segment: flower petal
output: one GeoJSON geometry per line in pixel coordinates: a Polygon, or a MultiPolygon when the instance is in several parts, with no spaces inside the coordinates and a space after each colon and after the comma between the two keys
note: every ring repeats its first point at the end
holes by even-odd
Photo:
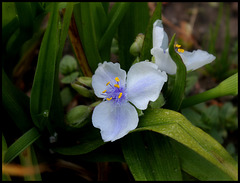
{"type": "Polygon", "coordinates": [[[162,21],[160,20],[156,20],[153,25],[153,48],[157,47],[158,48],[162,48],[164,50],[168,48],[168,37],[166,33],[163,28],[162,21]]]}
{"type": "Polygon", "coordinates": [[[163,85],[167,80],[167,76],[165,72],[161,72],[161,71],[157,69],[157,65],[153,63],[145,61],[134,64],[131,68],[128,73],[127,78],[127,94],[128,100],[134,104],[137,108],[142,110],[146,109],[149,101],[154,101],[158,98],[163,85]]]}
{"type": "Polygon", "coordinates": [[[120,82],[121,85],[125,85],[126,76],[126,72],[120,68],[120,64],[118,63],[106,62],[106,61],[102,64],[100,63],[98,67],[95,72],[95,73],[92,77],[92,86],[94,90],[96,96],[100,98],[104,98],[104,96],[102,94],[103,91],[106,90],[106,84],[110,81],[111,83],[115,83],[117,81],[113,80],[117,77],[119,78],[120,82]]]}
{"type": "Polygon", "coordinates": [[[195,70],[203,66],[212,62],[216,57],[211,54],[208,53],[208,52],[201,50],[195,50],[192,52],[184,51],[183,53],[179,53],[187,69],[187,71],[194,70],[195,70]]]}
{"type": "Polygon", "coordinates": [[[155,47],[151,49],[151,53],[154,57],[155,58],[155,62],[158,66],[158,67],[161,71],[165,71],[166,73],[171,74],[171,75],[176,74],[176,69],[177,69],[176,65],[173,60],[172,60],[168,51],[168,49],[167,48],[164,52],[164,50],[160,48],[155,47]]]}
{"type": "Polygon", "coordinates": [[[120,105],[115,105],[117,104],[111,101],[104,101],[97,106],[96,107],[93,112],[92,119],[93,126],[100,129],[102,138],[105,142],[110,141],[114,141],[121,138],[126,135],[129,131],[133,130],[137,127],[138,123],[138,115],[136,109],[131,104],[127,102],[120,105]]]}

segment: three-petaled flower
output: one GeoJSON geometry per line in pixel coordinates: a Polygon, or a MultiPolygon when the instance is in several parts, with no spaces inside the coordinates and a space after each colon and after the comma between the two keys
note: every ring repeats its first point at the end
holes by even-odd
{"type": "MultiPolygon", "coordinates": [[[[160,20],[156,20],[153,25],[153,48],[151,49],[151,53],[155,58],[155,62],[158,66],[160,70],[167,72],[169,74],[176,74],[176,70],[177,68],[175,63],[171,58],[169,54],[168,47],[168,37],[166,33],[163,28],[162,21],[160,20]]],[[[181,47],[182,46],[177,44],[176,46],[176,50],[181,57],[186,67],[187,71],[195,70],[203,66],[204,65],[211,63],[216,57],[203,50],[195,50],[192,52],[185,51],[179,47],[181,47]]]]}
{"type": "Polygon", "coordinates": [[[137,127],[139,119],[137,111],[135,107],[141,110],[146,110],[149,101],[154,101],[158,98],[163,85],[167,80],[167,74],[157,69],[157,65],[147,61],[143,61],[135,64],[131,67],[127,75],[125,71],[121,69],[119,63],[104,62],[103,64],[100,63],[94,74],[92,78],[92,84],[96,97],[103,98],[103,102],[96,106],[93,112],[92,119],[93,126],[100,129],[102,138],[105,142],[110,141],[114,141],[126,135],[129,131],[133,130],[137,127]]]}

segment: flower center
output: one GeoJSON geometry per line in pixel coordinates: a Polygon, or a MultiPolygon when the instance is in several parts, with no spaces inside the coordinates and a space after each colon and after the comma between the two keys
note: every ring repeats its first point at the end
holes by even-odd
{"type": "Polygon", "coordinates": [[[107,83],[106,84],[107,88],[102,93],[102,95],[104,95],[106,100],[108,101],[113,100],[117,103],[123,103],[121,102],[125,101],[126,97],[125,86],[122,86],[120,82],[120,79],[117,77],[115,77],[115,81],[116,82],[112,83],[110,81],[107,83]]]}
{"type": "Polygon", "coordinates": [[[183,53],[184,51],[184,49],[179,48],[182,46],[178,44],[175,44],[174,46],[176,51],[183,53]]]}

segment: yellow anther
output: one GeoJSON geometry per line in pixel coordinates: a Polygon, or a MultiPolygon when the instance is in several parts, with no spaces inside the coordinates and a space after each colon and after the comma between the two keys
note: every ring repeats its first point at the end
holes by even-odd
{"type": "Polygon", "coordinates": [[[178,53],[179,52],[183,53],[184,51],[184,49],[178,49],[178,53]]]}
{"type": "Polygon", "coordinates": [[[119,100],[122,96],[122,93],[119,93],[118,99],[119,97],[119,100]]]}
{"type": "Polygon", "coordinates": [[[115,78],[115,79],[118,83],[120,81],[118,77],[115,78]]]}
{"type": "Polygon", "coordinates": [[[104,93],[108,90],[105,90],[101,93],[104,93]]]}
{"type": "Polygon", "coordinates": [[[108,102],[109,101],[113,98],[111,97],[112,98],[107,98],[108,102]]]}
{"type": "Polygon", "coordinates": [[[110,83],[110,80],[106,85],[107,87],[110,83]]]}
{"type": "Polygon", "coordinates": [[[180,48],[181,46],[182,45],[176,44],[175,47],[180,48]]]}
{"type": "Polygon", "coordinates": [[[121,87],[117,84],[116,84],[113,86],[119,88],[121,87]]]}

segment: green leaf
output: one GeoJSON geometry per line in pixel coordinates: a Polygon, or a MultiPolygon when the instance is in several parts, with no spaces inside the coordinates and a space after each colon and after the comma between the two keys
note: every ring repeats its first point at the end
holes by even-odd
{"type": "Polygon", "coordinates": [[[126,2],[116,2],[111,9],[107,17],[107,25],[108,25],[99,43],[99,49],[101,56],[103,60],[110,60],[110,53],[113,36],[114,36],[119,25],[119,24],[121,21],[126,12],[129,7],[130,4],[126,2]]]}
{"type": "Polygon", "coordinates": [[[86,154],[80,155],[78,155],[78,158],[84,161],[97,162],[121,162],[121,163],[125,162],[125,160],[122,151],[121,146],[122,145],[117,142],[115,143],[107,143],[95,150],[86,154]]]}
{"type": "MultiPolygon", "coordinates": [[[[73,145],[69,145],[69,143],[68,139],[65,139],[66,142],[67,140],[67,145],[62,144],[61,146],[53,147],[52,150],[60,154],[67,155],[79,155],[88,153],[92,151],[105,144],[102,139],[100,135],[100,131],[92,126],[93,125],[89,125],[83,127],[81,132],[78,132],[77,144],[73,145]]],[[[71,140],[73,140],[72,134],[71,136],[71,140]]]]}
{"type": "Polygon", "coordinates": [[[32,10],[30,2],[15,2],[15,5],[17,12],[19,20],[19,26],[21,31],[25,31],[26,34],[30,34],[31,36],[33,29],[33,17],[32,10]]]}
{"type": "Polygon", "coordinates": [[[202,181],[207,181],[205,180],[212,181],[218,181],[229,180],[229,176],[225,174],[219,169],[197,153],[183,145],[173,140],[171,142],[174,150],[179,156],[181,164],[182,169],[189,174],[202,181]]]}
{"type": "Polygon", "coordinates": [[[102,3],[98,2],[82,2],[80,3],[75,5],[73,10],[74,14],[74,18],[75,18],[78,31],[83,47],[85,53],[88,61],[88,63],[93,73],[96,69],[99,63],[103,62],[102,61],[98,48],[98,44],[101,37],[105,28],[106,22],[106,16],[105,11],[102,5],[102,3]]]}
{"type": "Polygon", "coordinates": [[[4,161],[4,163],[8,164],[9,163],[16,157],[24,150],[39,138],[41,134],[38,131],[35,127],[28,131],[17,140],[10,146],[5,154],[4,161]]]}
{"type": "Polygon", "coordinates": [[[146,32],[142,49],[141,53],[140,58],[141,61],[146,60],[151,60],[152,54],[151,56],[150,50],[153,48],[152,37],[153,23],[158,19],[162,20],[161,19],[161,14],[162,6],[161,2],[158,2],[154,12],[149,22],[148,23],[146,32]]]}
{"type": "Polygon", "coordinates": [[[52,3],[52,7],[47,29],[44,35],[40,49],[38,58],[38,62],[34,78],[31,95],[30,102],[30,109],[32,118],[35,125],[42,130],[48,125],[49,125],[48,118],[52,101],[53,92],[55,77],[55,72],[59,72],[55,70],[56,65],[56,61],[59,41],[58,36],[58,19],[59,17],[57,5],[54,3],[52,3]]]}
{"type": "Polygon", "coordinates": [[[6,45],[9,39],[13,34],[15,32],[19,25],[19,22],[17,18],[12,19],[7,25],[5,25],[2,29],[2,44],[5,52],[6,48],[6,45]]]}
{"type": "Polygon", "coordinates": [[[118,34],[119,52],[119,56],[121,68],[127,71],[131,66],[135,59],[135,57],[134,56],[130,54],[130,48],[135,39],[139,33],[145,33],[146,29],[149,19],[149,10],[147,4],[147,2],[140,2],[134,3],[132,1],[120,24],[119,25],[118,34]]]}
{"type": "Polygon", "coordinates": [[[21,47],[24,42],[32,37],[33,33],[33,18],[32,13],[31,6],[29,2],[15,2],[16,11],[18,19],[19,25],[19,27],[11,37],[8,42],[6,48],[7,51],[9,55],[13,56],[19,52],[21,47]]]}
{"type": "Polygon", "coordinates": [[[218,142],[209,135],[204,132],[200,129],[192,125],[184,116],[177,112],[171,110],[163,109],[153,109],[151,110],[146,110],[140,120],[139,124],[137,129],[132,131],[135,132],[144,130],[148,130],[163,134],[172,138],[186,146],[201,156],[215,166],[224,174],[231,180],[237,180],[237,176],[238,172],[237,164],[233,158],[229,154],[218,142]]]}
{"type": "Polygon", "coordinates": [[[122,140],[122,147],[125,159],[136,181],[165,181],[182,180],[181,171],[179,161],[177,156],[175,152],[172,148],[168,138],[163,136],[156,133],[148,132],[143,133],[145,134],[136,133],[130,134],[122,140]]]}
{"type": "Polygon", "coordinates": [[[186,79],[186,69],[185,65],[182,60],[180,56],[175,50],[174,43],[175,45],[175,34],[174,34],[171,41],[169,45],[169,53],[172,59],[176,64],[177,65],[177,69],[175,77],[175,79],[172,91],[168,91],[167,95],[165,98],[166,100],[166,104],[163,106],[165,107],[173,110],[178,111],[182,102],[184,95],[185,91],[186,79]]]}
{"type": "Polygon", "coordinates": [[[107,15],[109,8],[109,2],[101,2],[105,12],[107,15]]]}
{"type": "Polygon", "coordinates": [[[25,132],[30,129],[33,125],[31,118],[29,105],[30,103],[29,97],[15,87],[11,81],[7,76],[4,70],[2,68],[2,104],[3,106],[9,114],[12,119],[20,130],[21,132],[25,132]]]}
{"type": "Polygon", "coordinates": [[[72,15],[73,9],[73,3],[69,3],[68,1],[64,14],[64,18],[63,19],[62,26],[60,34],[59,48],[58,55],[58,59],[56,60],[60,61],[65,43],[68,33],[68,31],[72,15]]]}
{"type": "MultiPolygon", "coordinates": [[[[50,110],[51,110],[50,117],[51,120],[55,122],[55,125],[58,126],[63,127],[64,125],[64,113],[62,105],[60,90],[59,81],[59,63],[61,59],[63,50],[68,33],[68,31],[70,23],[73,10],[73,3],[67,3],[61,28],[60,36],[59,47],[56,60],[55,68],[54,85],[53,90],[54,96],[53,94],[52,102],[50,110]]],[[[76,76],[78,73],[74,75],[76,76]]]]}
{"type": "Polygon", "coordinates": [[[181,108],[185,108],[193,105],[207,101],[215,98],[229,95],[233,95],[234,96],[238,94],[238,73],[236,73],[223,81],[216,87],[199,94],[189,97],[183,100],[181,107],[181,108]]]}
{"type": "Polygon", "coordinates": [[[17,16],[16,8],[15,7],[15,3],[13,2],[3,2],[2,5],[2,46],[3,44],[2,48],[6,49],[6,44],[11,35],[14,33],[19,26],[19,22],[17,16]]]}
{"type": "Polygon", "coordinates": [[[18,17],[17,16],[15,4],[14,2],[2,2],[2,28],[6,26],[8,24],[14,19],[18,17]]]}

